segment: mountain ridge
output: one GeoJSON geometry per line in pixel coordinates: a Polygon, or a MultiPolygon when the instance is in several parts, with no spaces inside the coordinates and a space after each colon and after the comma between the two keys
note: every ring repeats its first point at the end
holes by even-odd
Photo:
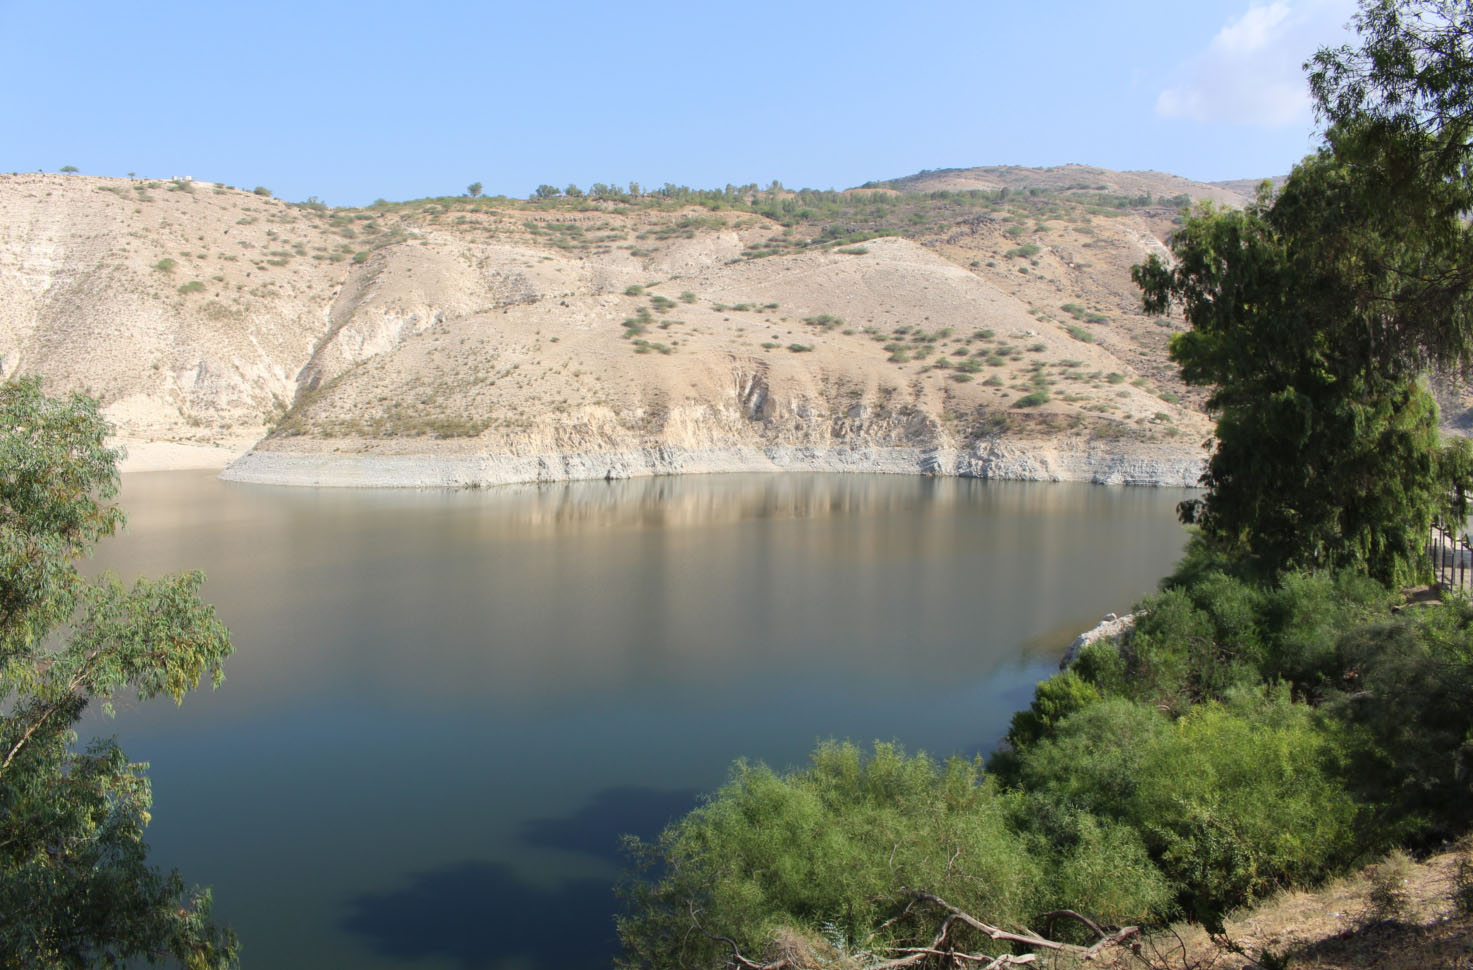
{"type": "MultiPolygon", "coordinates": [[[[1081,165],[1034,170],[997,166],[943,173],[957,188],[937,188],[936,173],[916,173],[902,189],[876,193],[757,190],[698,194],[674,187],[636,197],[519,199],[455,197],[345,209],[292,203],[212,183],[47,175],[0,175],[0,375],[41,374],[51,390],[90,390],[126,441],[221,446],[257,439],[256,452],[320,462],[323,455],[480,457],[506,470],[527,456],[702,453],[781,454],[877,454],[875,448],[934,454],[917,471],[978,473],[972,459],[936,463],[934,452],[968,456],[1022,447],[1076,456],[1031,474],[1058,477],[1061,469],[1195,452],[1208,429],[1197,394],[1181,386],[1164,350],[1179,321],[1144,318],[1128,267],[1163,247],[1184,196],[1241,205],[1243,191],[1154,173],[1114,173],[1081,165]]],[[[658,461],[624,463],[631,474],[667,468],[658,461]]]]}

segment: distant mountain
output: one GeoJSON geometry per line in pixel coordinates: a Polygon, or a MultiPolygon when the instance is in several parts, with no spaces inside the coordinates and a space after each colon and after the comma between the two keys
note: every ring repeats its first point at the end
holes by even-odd
{"type": "Polygon", "coordinates": [[[1253,199],[1261,178],[1209,183],[1197,182],[1174,175],[1152,171],[1120,172],[1077,164],[1045,168],[1029,168],[1014,166],[990,166],[962,169],[930,170],[872,185],[881,185],[907,192],[955,191],[1008,189],[1014,192],[1044,191],[1066,197],[1086,197],[1093,192],[1170,199],[1183,196],[1193,201],[1206,200],[1240,207],[1253,199]]]}

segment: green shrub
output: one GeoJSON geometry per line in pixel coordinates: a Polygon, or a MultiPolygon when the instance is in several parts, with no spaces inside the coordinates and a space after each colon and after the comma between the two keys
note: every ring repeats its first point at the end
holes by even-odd
{"type": "Polygon", "coordinates": [[[1028,243],[1009,250],[1004,253],[1004,256],[1008,258],[1030,258],[1035,255],[1040,251],[1040,247],[1036,244],[1028,243]]]}
{"type": "Polygon", "coordinates": [[[1324,705],[1346,725],[1347,735],[1358,739],[1349,775],[1361,800],[1378,808],[1378,830],[1385,846],[1404,839],[1420,847],[1459,837],[1473,825],[1473,649],[1470,645],[1469,614],[1467,606],[1449,604],[1415,617],[1404,616],[1352,630],[1339,638],[1325,681],[1339,689],[1324,705]]]}
{"type": "MultiPolygon", "coordinates": [[[[954,758],[942,766],[923,755],[908,756],[897,746],[878,743],[868,758],[855,745],[830,742],[815,750],[810,768],[780,776],[763,766],[738,763],[729,782],[705,804],[666,829],[655,844],[635,844],[636,858],[646,864],[645,879],[625,886],[630,911],[618,922],[626,962],[645,967],[716,966],[730,951],[691,930],[690,908],[698,910],[705,931],[730,937],[746,952],[758,953],[772,935],[783,928],[830,926],[845,939],[864,940],[903,908],[905,888],[924,887],[969,912],[987,913],[993,922],[1025,922],[1042,900],[1043,871],[1023,838],[1011,829],[1008,806],[973,763],[954,758]]],[[[915,913],[884,929],[881,939],[929,939],[938,922],[915,913]]]]}
{"type": "Polygon", "coordinates": [[[1094,336],[1088,331],[1081,327],[1071,324],[1066,324],[1066,330],[1071,337],[1082,342],[1089,343],[1094,343],[1094,336]]]}
{"type": "Polygon", "coordinates": [[[641,285],[634,284],[626,287],[624,294],[628,296],[637,297],[643,295],[645,288],[641,285]]]}
{"type": "Polygon", "coordinates": [[[1013,403],[1012,407],[1020,409],[1040,406],[1047,403],[1051,398],[1048,392],[1043,390],[1039,390],[1028,394],[1020,398],[1013,403]]]}
{"type": "Polygon", "coordinates": [[[1313,883],[1357,858],[1358,808],[1340,780],[1341,752],[1324,717],[1280,691],[1238,694],[1230,704],[1208,703],[1195,708],[1173,724],[1151,707],[1119,698],[1092,704],[1062,722],[1054,735],[1021,752],[1018,774],[1022,788],[1044,803],[1066,806],[1136,830],[1188,913],[1217,929],[1226,910],[1257,900],[1283,885],[1313,883]]]}
{"type": "Polygon", "coordinates": [[[266,187],[258,185],[253,190],[253,194],[264,197],[272,197],[272,191],[266,187]]]}
{"type": "Polygon", "coordinates": [[[193,280],[178,287],[177,289],[180,294],[189,294],[203,291],[206,285],[201,281],[197,280],[193,280]]]}
{"type": "Polygon", "coordinates": [[[678,297],[681,302],[689,304],[695,303],[697,298],[693,292],[689,291],[683,291],[678,297]]]}
{"type": "Polygon", "coordinates": [[[810,352],[814,349],[812,345],[805,345],[797,343],[792,343],[787,346],[788,350],[795,353],[810,352]]]}
{"type": "Polygon", "coordinates": [[[1052,734],[1057,726],[1064,718],[1101,700],[1099,689],[1070,669],[1037,685],[1031,705],[1028,709],[1015,713],[1006,739],[1016,748],[1024,748],[1052,734]]]}
{"type": "Polygon", "coordinates": [[[1220,929],[1223,913],[1262,898],[1285,885],[1310,885],[1354,860],[1358,854],[1357,807],[1338,777],[1338,750],[1322,718],[1305,705],[1290,702],[1285,691],[1262,697],[1253,707],[1206,704],[1191,711],[1146,756],[1141,767],[1142,781],[1131,809],[1154,857],[1172,882],[1180,887],[1184,905],[1211,929],[1220,929]]]}

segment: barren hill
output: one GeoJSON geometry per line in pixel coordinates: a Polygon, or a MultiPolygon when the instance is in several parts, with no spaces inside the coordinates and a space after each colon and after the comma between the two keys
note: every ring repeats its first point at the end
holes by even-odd
{"type": "Polygon", "coordinates": [[[1177,214],[1177,194],[1241,202],[1242,190],[1161,176],[1069,166],[1054,170],[976,169],[887,182],[893,191],[834,193],[755,191],[519,200],[459,197],[349,209],[288,203],[220,185],[49,175],[0,175],[0,374],[42,374],[53,391],[77,387],[98,394],[124,440],[240,444],[267,435],[232,473],[257,480],[458,484],[737,468],[812,467],[1123,481],[1193,481],[1207,424],[1164,356],[1173,322],[1143,318],[1128,268],[1162,246],[1177,214]]]}
{"type": "Polygon", "coordinates": [[[1135,197],[1150,196],[1157,200],[1208,200],[1226,205],[1243,206],[1254,198],[1259,181],[1250,179],[1201,184],[1172,174],[1150,171],[1118,172],[1084,165],[1070,164],[1040,169],[1015,166],[991,166],[962,169],[930,170],[879,184],[906,192],[960,191],[973,190],[995,191],[1003,188],[1016,193],[1047,192],[1065,199],[1086,200],[1097,192],[1135,197]]]}

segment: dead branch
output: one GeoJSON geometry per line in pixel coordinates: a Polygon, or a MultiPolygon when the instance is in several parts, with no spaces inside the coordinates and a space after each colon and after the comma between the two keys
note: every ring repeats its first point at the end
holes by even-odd
{"type": "Polygon", "coordinates": [[[727,944],[731,949],[732,953],[730,958],[733,964],[750,970],[788,970],[793,966],[791,962],[785,958],[769,964],[765,964],[754,961],[742,955],[736,942],[729,937],[713,934],[706,930],[700,922],[692,901],[688,901],[688,909],[694,928],[713,941],[727,944]]]}
{"type": "MultiPolygon", "coordinates": [[[[1132,926],[1110,932],[1081,914],[1071,910],[1056,911],[1044,915],[1049,934],[1058,919],[1071,919],[1083,923],[1100,938],[1089,947],[1065,943],[1033,933],[1017,933],[1004,930],[981,921],[932,894],[914,891],[902,914],[883,925],[892,925],[920,902],[939,908],[946,913],[929,944],[922,946],[882,948],[898,956],[866,965],[862,970],[903,970],[921,965],[933,957],[955,966],[974,964],[980,970],[996,970],[1001,967],[1026,965],[1037,961],[1036,953],[994,955],[965,952],[948,943],[948,938],[955,924],[963,924],[994,940],[1076,954],[1084,960],[1094,959],[1107,946],[1116,945],[1139,934],[1139,928],[1132,926]]],[[[770,963],[763,963],[746,957],[732,938],[711,933],[701,923],[693,902],[687,901],[692,927],[712,941],[724,944],[730,948],[730,965],[741,970],[811,970],[786,957],[770,963]]]]}
{"type": "Polygon", "coordinates": [[[1054,927],[1057,920],[1066,918],[1075,920],[1084,924],[1099,938],[1108,937],[1108,933],[1093,921],[1074,910],[1064,909],[1043,914],[1040,918],[1044,921],[1045,935],[1054,936],[1054,927]]]}
{"type": "Polygon", "coordinates": [[[985,923],[958,909],[935,895],[922,892],[912,892],[915,898],[928,902],[952,914],[960,921],[995,940],[1021,943],[1030,946],[1078,954],[1085,960],[1094,959],[1106,945],[1115,945],[1139,934],[1139,927],[1129,926],[1108,934],[1100,932],[1101,939],[1091,946],[1087,947],[1064,943],[1032,934],[1013,933],[985,923]]]}

